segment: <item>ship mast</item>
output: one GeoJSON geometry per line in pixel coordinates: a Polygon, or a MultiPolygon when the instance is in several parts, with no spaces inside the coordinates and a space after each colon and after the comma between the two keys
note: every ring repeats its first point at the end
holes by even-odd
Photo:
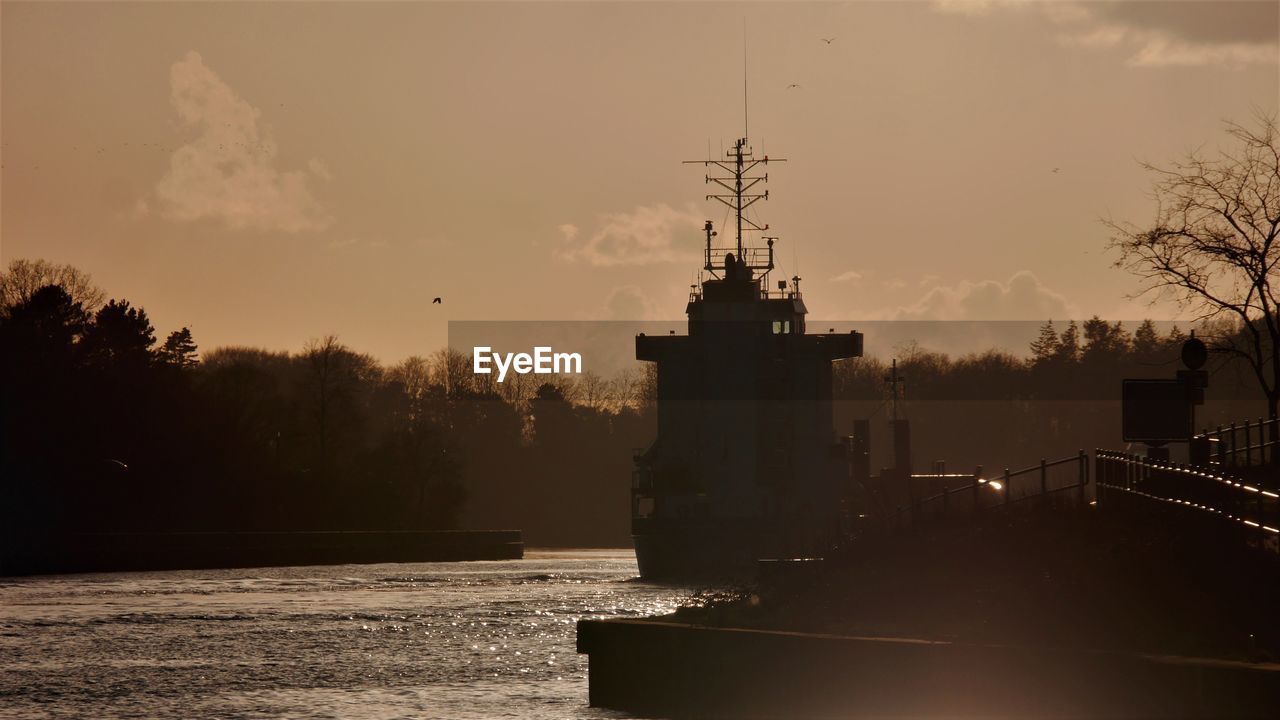
{"type": "MultiPolygon", "coordinates": [[[[747,216],[746,211],[757,202],[769,198],[768,190],[755,188],[768,181],[768,173],[755,174],[759,166],[775,162],[786,162],[784,158],[755,157],[746,137],[737,140],[731,150],[727,151],[725,159],[689,160],[684,164],[702,164],[713,171],[705,176],[705,183],[718,185],[723,190],[706,195],[707,200],[715,200],[727,206],[734,212],[736,222],[735,257],[748,268],[766,273],[774,268],[773,257],[773,239],[769,239],[767,248],[753,247],[744,242],[744,233],[768,231],[769,224],[761,226],[747,216]]],[[[708,221],[706,256],[704,269],[714,274],[716,267],[713,261],[713,253],[732,248],[713,248],[711,244],[713,235],[708,221]]]]}

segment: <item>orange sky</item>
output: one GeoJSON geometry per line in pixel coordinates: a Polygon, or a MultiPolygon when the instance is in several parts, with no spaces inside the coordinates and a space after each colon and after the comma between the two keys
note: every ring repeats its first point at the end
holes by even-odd
{"type": "Polygon", "coordinates": [[[1045,319],[1098,314],[1115,318],[1170,315],[1124,299],[1136,286],[1111,264],[1100,216],[1147,220],[1154,213],[1137,160],[1165,161],[1197,146],[1217,148],[1225,118],[1246,120],[1254,107],[1274,114],[1280,89],[1279,16],[1276,3],[990,3],[543,4],[337,3],[2,3],[0,13],[0,260],[39,256],[87,269],[110,294],[145,306],[161,334],[189,324],[203,348],[238,343],[290,350],[323,333],[389,361],[443,346],[448,319],[676,318],[699,263],[702,220],[724,221],[723,209],[705,202],[701,167],[679,164],[725,147],[742,132],[742,24],[747,26],[751,137],[757,150],[791,160],[769,168],[771,197],[759,214],[779,237],[783,272],[801,274],[813,318],[1045,319]]]}

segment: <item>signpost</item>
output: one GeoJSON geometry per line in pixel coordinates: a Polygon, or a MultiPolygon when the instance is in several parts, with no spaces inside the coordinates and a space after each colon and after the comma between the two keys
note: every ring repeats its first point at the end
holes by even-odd
{"type": "Polygon", "coordinates": [[[1127,442],[1141,442],[1158,446],[1170,441],[1186,440],[1192,433],[1193,425],[1188,385],[1177,379],[1124,379],[1122,387],[1122,439],[1127,442]]]}
{"type": "MultiPolygon", "coordinates": [[[[1208,357],[1208,350],[1204,343],[1192,334],[1181,348],[1181,359],[1187,369],[1178,371],[1174,379],[1126,379],[1122,381],[1122,437],[1127,442],[1142,442],[1148,445],[1148,456],[1167,458],[1167,451],[1161,447],[1169,442],[1191,442],[1194,435],[1194,407],[1204,403],[1204,391],[1208,384],[1208,373],[1202,369],[1208,357]]],[[[1191,454],[1196,456],[1198,448],[1191,447],[1191,454]]]]}

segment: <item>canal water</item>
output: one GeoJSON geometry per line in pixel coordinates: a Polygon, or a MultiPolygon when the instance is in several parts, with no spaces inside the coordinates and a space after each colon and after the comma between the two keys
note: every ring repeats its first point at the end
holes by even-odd
{"type": "Polygon", "coordinates": [[[575,623],[579,618],[636,617],[670,612],[691,597],[691,590],[639,582],[631,551],[530,551],[522,561],[364,565],[0,578],[0,718],[249,718],[622,718],[627,716],[587,706],[587,658],[575,653],[575,623]]]}

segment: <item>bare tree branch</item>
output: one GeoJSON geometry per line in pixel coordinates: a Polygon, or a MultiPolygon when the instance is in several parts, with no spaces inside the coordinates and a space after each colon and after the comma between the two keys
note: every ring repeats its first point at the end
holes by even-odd
{"type": "Polygon", "coordinates": [[[1216,351],[1244,361],[1257,379],[1271,417],[1276,419],[1280,402],[1280,309],[1274,279],[1280,268],[1280,135],[1275,116],[1256,113],[1256,127],[1228,121],[1226,131],[1234,146],[1211,157],[1199,149],[1165,167],[1143,162],[1142,167],[1153,174],[1152,194],[1156,204],[1155,220],[1146,226],[1108,220],[1103,223],[1113,231],[1110,247],[1120,253],[1116,265],[1132,272],[1142,283],[1141,294],[1170,292],[1183,308],[1196,313],[1202,321],[1233,320],[1210,338],[1216,351]]]}

